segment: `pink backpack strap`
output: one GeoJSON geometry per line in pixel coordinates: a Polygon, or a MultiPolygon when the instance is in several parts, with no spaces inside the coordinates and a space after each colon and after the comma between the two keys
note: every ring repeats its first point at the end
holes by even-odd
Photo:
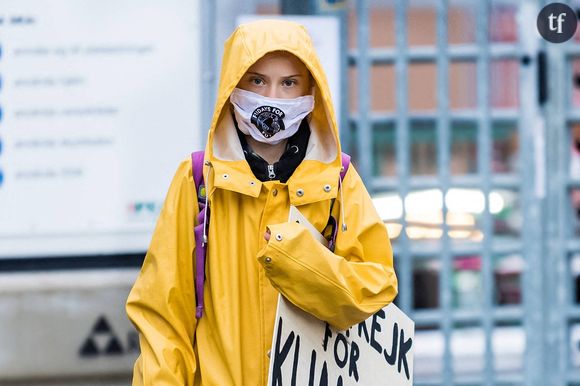
{"type": "Polygon", "coordinates": [[[350,164],[351,156],[343,152],[341,154],[342,169],[340,173],[340,178],[341,182],[343,181],[346,174],[348,170],[350,164]]]}
{"type": "Polygon", "coordinates": [[[195,185],[196,189],[196,193],[199,189],[199,186],[203,185],[203,167],[205,151],[198,151],[191,154],[192,166],[192,172],[195,185]]]}
{"type": "Polygon", "coordinates": [[[203,314],[204,304],[205,263],[206,262],[207,244],[203,237],[204,233],[204,224],[209,224],[209,210],[205,206],[205,187],[203,174],[204,158],[204,151],[200,151],[191,153],[192,167],[192,174],[196,190],[199,212],[198,210],[197,225],[194,225],[195,249],[195,283],[196,305],[196,318],[200,319],[203,314]]]}
{"type": "MultiPolygon", "coordinates": [[[[329,241],[328,247],[333,253],[336,245],[336,240],[338,232],[338,221],[331,214],[328,222],[330,226],[331,224],[332,230],[331,238],[329,241]]],[[[343,152],[341,155],[342,168],[340,174],[340,182],[342,183],[350,165],[351,156],[343,152]]],[[[338,187],[342,190],[342,185],[338,187]]],[[[334,206],[334,200],[332,204],[334,206]]]]}

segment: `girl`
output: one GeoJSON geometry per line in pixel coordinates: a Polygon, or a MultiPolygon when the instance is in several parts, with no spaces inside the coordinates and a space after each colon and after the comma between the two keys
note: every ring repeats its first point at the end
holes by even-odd
{"type": "Polygon", "coordinates": [[[207,231],[207,260],[203,293],[205,301],[202,317],[196,319],[195,258],[196,245],[192,229],[197,222],[198,198],[192,175],[192,162],[188,159],[180,165],[171,185],[140,274],[129,296],[127,307],[128,315],[140,333],[141,354],[135,365],[133,385],[266,385],[278,293],[303,310],[339,328],[344,329],[367,318],[393,300],[397,293],[397,282],[388,235],[355,168],[350,164],[343,179],[339,135],[326,79],[306,30],[293,22],[268,20],[241,25],[226,42],[217,101],[205,151],[205,196],[212,214],[207,231]],[[330,237],[329,218],[338,218],[338,233],[333,251],[318,242],[302,224],[288,221],[290,205],[296,207],[320,233],[330,237]]]}

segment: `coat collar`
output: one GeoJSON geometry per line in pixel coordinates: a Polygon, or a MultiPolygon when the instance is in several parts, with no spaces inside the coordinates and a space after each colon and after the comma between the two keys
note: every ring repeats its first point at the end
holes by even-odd
{"type": "MultiPolygon", "coordinates": [[[[291,205],[298,206],[320,201],[336,198],[337,194],[340,175],[340,168],[314,160],[304,160],[297,168],[286,184],[288,188],[291,205]]],[[[210,176],[210,195],[217,189],[223,189],[254,197],[259,197],[263,183],[254,176],[245,160],[237,161],[213,161],[210,176]]]]}
{"type": "MultiPolygon", "coordinates": [[[[230,114],[224,114],[217,131],[212,153],[209,159],[211,169],[206,164],[204,172],[207,173],[210,169],[209,182],[209,194],[211,195],[216,188],[228,190],[254,197],[258,197],[263,183],[255,177],[246,161],[230,114]]],[[[329,199],[336,198],[340,173],[340,167],[335,160],[325,162],[319,159],[329,155],[319,154],[324,147],[320,145],[321,138],[316,134],[321,130],[312,130],[305,158],[296,169],[287,182],[291,204],[296,206],[329,199]]]]}

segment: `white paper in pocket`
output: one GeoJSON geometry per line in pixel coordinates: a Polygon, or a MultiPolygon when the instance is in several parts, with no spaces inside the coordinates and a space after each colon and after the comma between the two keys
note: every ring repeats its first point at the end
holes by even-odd
{"type": "Polygon", "coordinates": [[[289,222],[296,222],[304,226],[309,230],[316,240],[323,244],[324,246],[328,246],[328,242],[323,236],[303,215],[295,206],[291,205],[289,213],[289,222]]]}

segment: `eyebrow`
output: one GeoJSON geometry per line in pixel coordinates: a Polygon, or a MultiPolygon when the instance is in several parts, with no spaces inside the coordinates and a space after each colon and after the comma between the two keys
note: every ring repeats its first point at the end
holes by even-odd
{"type": "MultiPolygon", "coordinates": [[[[270,78],[267,75],[256,72],[248,71],[247,74],[250,74],[260,76],[266,78],[270,78]]],[[[282,76],[282,78],[303,77],[303,75],[301,74],[294,74],[292,75],[282,76]]]]}

